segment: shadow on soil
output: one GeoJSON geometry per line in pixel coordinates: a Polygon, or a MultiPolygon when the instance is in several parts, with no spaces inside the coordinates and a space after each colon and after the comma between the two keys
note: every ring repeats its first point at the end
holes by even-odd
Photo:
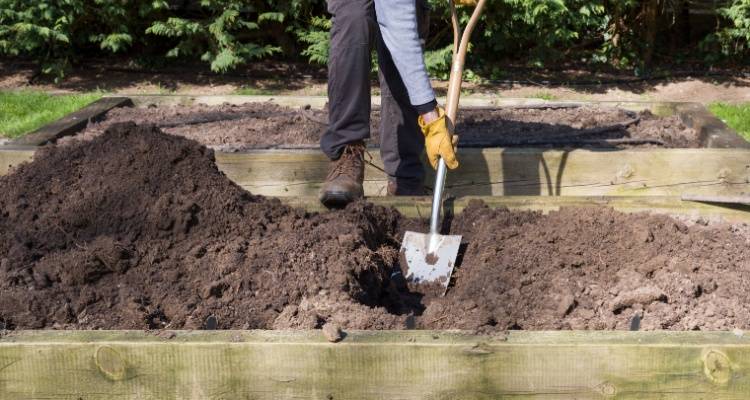
{"type": "Polygon", "coordinates": [[[204,94],[227,94],[226,86],[233,94],[270,94],[301,90],[317,84],[326,84],[326,75],[323,69],[305,64],[285,63],[267,63],[251,64],[244,68],[225,74],[215,74],[203,65],[192,65],[184,67],[156,68],[152,69],[127,66],[126,62],[119,64],[104,60],[93,60],[82,66],[77,66],[66,72],[65,78],[59,83],[38,74],[34,64],[26,62],[0,62],[0,87],[10,89],[22,87],[31,88],[35,86],[45,90],[78,91],[132,92],[141,89],[148,90],[150,94],[167,94],[178,90],[183,87],[197,87],[195,91],[204,94]],[[157,93],[153,93],[156,86],[157,93]]]}
{"type": "Polygon", "coordinates": [[[500,91],[526,85],[537,86],[541,89],[572,89],[582,94],[605,94],[613,90],[619,90],[636,94],[643,94],[653,91],[658,86],[675,83],[694,81],[725,87],[750,87],[749,75],[741,70],[720,70],[712,71],[684,70],[673,68],[666,68],[662,71],[652,73],[645,76],[637,77],[627,71],[586,69],[580,68],[540,69],[516,67],[505,67],[506,79],[490,80],[483,84],[476,85],[477,91],[500,91]]]}
{"type": "MultiPolygon", "coordinates": [[[[62,82],[55,84],[51,79],[39,75],[37,66],[32,62],[13,60],[0,62],[0,88],[8,89],[35,86],[45,90],[131,92],[143,88],[153,94],[154,86],[159,93],[171,93],[186,87],[193,87],[202,94],[281,94],[309,89],[313,86],[319,86],[317,95],[324,95],[327,78],[325,67],[301,63],[268,61],[253,63],[225,74],[216,74],[201,63],[187,65],[151,68],[134,66],[129,60],[91,59],[70,69],[62,82]]],[[[486,81],[480,84],[468,82],[463,85],[466,92],[498,93],[519,86],[537,86],[541,89],[572,89],[583,94],[605,94],[615,89],[640,94],[648,93],[660,85],[690,81],[697,81],[725,87],[750,87],[747,74],[736,70],[703,71],[664,69],[668,72],[654,72],[650,76],[634,77],[630,71],[602,70],[579,68],[554,68],[544,69],[516,67],[504,64],[502,68],[507,78],[486,81]]],[[[438,95],[446,95],[447,81],[437,81],[435,85],[438,95]]],[[[377,92],[377,77],[373,75],[373,91],[377,92]]]]}

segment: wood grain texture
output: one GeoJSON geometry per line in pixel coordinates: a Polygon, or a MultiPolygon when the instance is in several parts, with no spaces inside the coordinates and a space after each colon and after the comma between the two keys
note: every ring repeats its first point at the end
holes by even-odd
{"type": "MultiPolygon", "coordinates": [[[[677,196],[685,192],[697,194],[732,195],[750,191],[750,150],[740,149],[639,149],[614,151],[519,149],[464,149],[459,152],[461,167],[448,173],[446,190],[449,195],[479,195],[506,196],[510,195],[573,196],[677,196]]],[[[316,150],[268,150],[243,153],[216,153],[217,163],[227,176],[252,193],[273,196],[315,196],[325,178],[328,159],[316,150]]],[[[385,194],[386,178],[379,155],[374,151],[369,153],[365,176],[365,196],[381,196],[385,194]]],[[[426,182],[435,180],[430,169],[426,182]]]]}
{"type": "Polygon", "coordinates": [[[17,332],[0,339],[0,398],[5,400],[28,399],[390,399],[490,399],[507,398],[556,399],[745,399],[750,391],[750,340],[741,334],[710,332],[513,332],[505,336],[476,336],[459,332],[392,331],[388,332],[348,332],[342,343],[328,343],[320,331],[285,332],[264,331],[175,332],[173,339],[164,339],[145,332],[40,332],[17,332]]]}
{"type": "MultiPolygon", "coordinates": [[[[750,150],[738,149],[652,149],[615,151],[515,149],[466,149],[461,154],[462,165],[458,170],[449,172],[446,187],[448,196],[679,196],[686,192],[696,195],[731,196],[750,192],[750,150]]],[[[226,176],[253,194],[284,197],[297,196],[316,196],[325,178],[328,161],[325,156],[314,150],[265,150],[242,153],[216,153],[217,164],[226,176]]],[[[370,152],[365,176],[365,195],[369,197],[385,196],[386,179],[379,156],[376,152],[370,152]]],[[[33,151],[28,148],[15,148],[3,145],[0,149],[0,174],[6,174],[11,166],[31,159],[33,151]]],[[[431,182],[433,178],[431,169],[425,182],[431,182]]]]}
{"type": "MultiPolygon", "coordinates": [[[[644,197],[679,196],[686,192],[695,195],[728,196],[741,195],[750,192],[750,150],[734,149],[673,149],[605,151],[575,150],[571,151],[528,149],[468,149],[461,153],[462,165],[460,169],[449,172],[446,190],[449,196],[640,196],[644,197]]],[[[325,177],[328,160],[316,150],[265,150],[242,153],[216,153],[217,164],[227,177],[252,193],[268,196],[291,197],[316,197],[325,177]]],[[[365,196],[376,197],[385,195],[386,175],[380,170],[382,163],[378,155],[371,153],[365,172],[365,196]]],[[[33,148],[13,148],[3,145],[0,149],[0,175],[7,174],[10,167],[33,158],[33,148]]],[[[433,180],[432,171],[428,169],[427,183],[433,180]]]]}

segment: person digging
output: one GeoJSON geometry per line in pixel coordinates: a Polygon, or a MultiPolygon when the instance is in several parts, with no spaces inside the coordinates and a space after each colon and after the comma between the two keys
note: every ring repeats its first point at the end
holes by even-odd
{"type": "MultiPolygon", "coordinates": [[[[373,46],[377,51],[381,97],[380,150],[385,172],[388,176],[387,195],[425,195],[423,166],[419,156],[425,150],[431,166],[435,169],[440,156],[451,170],[459,166],[455,153],[455,142],[449,131],[444,111],[438,104],[425,67],[422,41],[427,35],[429,15],[427,0],[328,0],[328,10],[332,17],[328,74],[329,125],[320,142],[321,150],[331,159],[327,176],[320,192],[320,200],[327,208],[339,208],[363,196],[365,139],[370,137],[370,79],[371,51],[373,46]]],[[[468,0],[454,0],[458,5],[468,0]]]]}

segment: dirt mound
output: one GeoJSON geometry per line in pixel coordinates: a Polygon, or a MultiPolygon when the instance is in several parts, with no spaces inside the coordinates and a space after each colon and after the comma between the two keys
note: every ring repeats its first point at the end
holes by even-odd
{"type": "MultiPolygon", "coordinates": [[[[55,326],[88,328],[201,327],[210,314],[218,319],[219,327],[270,328],[281,311],[290,304],[298,304],[302,299],[325,291],[344,295],[351,303],[373,303],[371,287],[382,287],[387,268],[397,256],[393,245],[383,247],[389,222],[396,219],[394,212],[363,205],[338,214],[310,215],[274,201],[252,196],[228,180],[214,165],[212,151],[184,138],[165,135],[152,127],[127,124],[112,127],[106,134],[90,142],[68,148],[48,147],[31,162],[0,181],[1,238],[0,243],[0,315],[19,327],[36,328],[55,326]]],[[[352,325],[364,328],[379,327],[363,320],[352,325]]]]}
{"type": "MultiPolygon", "coordinates": [[[[459,114],[458,125],[462,146],[483,146],[624,147],[633,146],[700,147],[701,143],[695,130],[687,127],[676,116],[658,117],[648,112],[636,113],[612,107],[582,106],[584,107],[533,108],[462,109],[459,114]]],[[[205,145],[228,151],[258,148],[316,147],[327,126],[327,111],[307,107],[297,108],[284,107],[270,103],[249,103],[241,105],[208,106],[204,105],[142,108],[119,108],[111,110],[101,122],[90,124],[84,132],[72,138],[64,138],[61,142],[84,140],[97,136],[113,124],[128,121],[156,124],[168,133],[193,139],[205,145]]],[[[380,115],[379,109],[373,109],[371,125],[372,143],[379,144],[378,128],[380,115]]]]}
{"type": "Polygon", "coordinates": [[[444,299],[408,290],[398,270],[398,245],[405,229],[427,230],[425,221],[405,219],[395,211],[359,202],[342,211],[312,214],[245,192],[226,178],[214,164],[212,151],[188,139],[163,134],[153,126],[116,125],[94,140],[63,147],[46,147],[34,159],[0,180],[0,322],[6,328],[132,329],[157,328],[318,328],[331,321],[349,329],[461,328],[487,332],[511,329],[626,329],[637,314],[643,329],[706,329],[749,328],[750,235],[727,225],[689,225],[665,216],[627,215],[607,209],[566,209],[548,214],[490,209],[478,202],[452,218],[449,231],[463,235],[465,242],[452,288],[444,299]]]}

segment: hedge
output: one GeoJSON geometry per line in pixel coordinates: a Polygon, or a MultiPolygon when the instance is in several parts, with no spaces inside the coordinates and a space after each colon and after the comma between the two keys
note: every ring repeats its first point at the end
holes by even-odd
{"type": "MultiPolygon", "coordinates": [[[[201,60],[220,73],[257,60],[268,58],[325,64],[327,57],[330,20],[323,0],[0,0],[0,55],[29,58],[38,62],[40,72],[60,78],[71,64],[91,56],[121,54],[143,64],[176,60],[201,60]]],[[[531,66],[547,66],[563,62],[610,66],[643,71],[658,63],[687,61],[709,65],[721,63],[740,64],[748,60],[750,37],[750,0],[490,0],[483,22],[475,37],[469,72],[490,77],[502,77],[504,61],[511,60],[531,66]]],[[[449,27],[447,0],[430,0],[433,15],[426,57],[431,73],[444,78],[449,68],[451,35],[449,27]]]]}

